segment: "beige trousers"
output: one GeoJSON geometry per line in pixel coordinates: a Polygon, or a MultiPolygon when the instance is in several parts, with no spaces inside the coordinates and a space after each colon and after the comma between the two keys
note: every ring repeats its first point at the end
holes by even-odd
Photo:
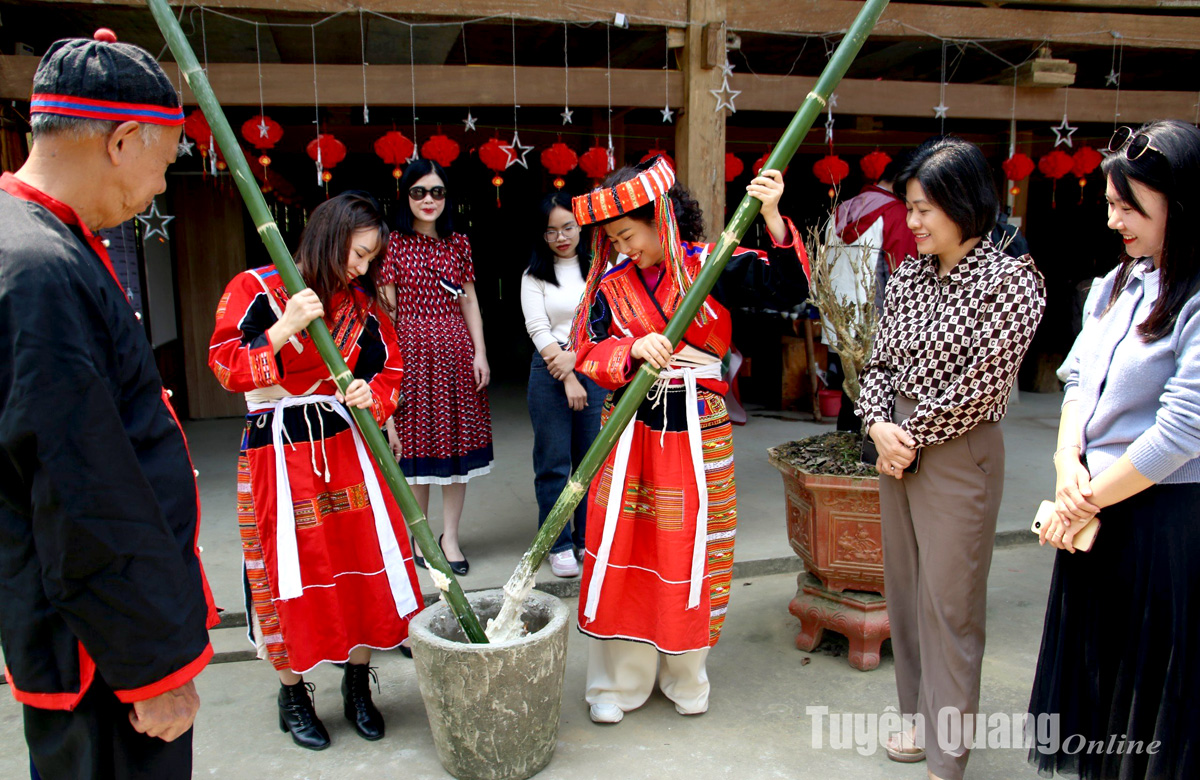
{"type": "MultiPolygon", "coordinates": [[[[918,474],[904,474],[902,480],[880,476],[880,492],[885,583],[900,709],[903,714],[920,715],[924,723],[924,740],[929,770],[944,780],[961,780],[969,757],[969,737],[954,737],[973,734],[972,719],[963,717],[977,713],[985,638],[986,592],[1004,476],[1004,439],[998,424],[984,423],[955,439],[922,450],[918,474]]],[[[901,423],[916,408],[913,400],[897,396],[894,422],[901,423]]]]}
{"type": "Polygon", "coordinates": [[[707,648],[674,655],[660,653],[652,644],[623,640],[600,640],[588,637],[589,651],[585,698],[588,704],[615,704],[625,711],[631,711],[643,705],[652,693],[656,677],[663,693],[685,713],[694,714],[707,711],[710,688],[706,670],[707,648]]]}

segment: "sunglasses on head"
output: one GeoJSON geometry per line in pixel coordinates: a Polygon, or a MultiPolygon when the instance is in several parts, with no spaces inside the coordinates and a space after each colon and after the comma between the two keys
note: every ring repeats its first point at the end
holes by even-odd
{"type": "Polygon", "coordinates": [[[1148,134],[1134,131],[1125,125],[1115,131],[1108,145],[1108,152],[1117,153],[1123,149],[1126,159],[1132,161],[1141,157],[1147,150],[1151,150],[1162,155],[1161,151],[1154,147],[1148,134]]]}
{"type": "Polygon", "coordinates": [[[430,195],[436,201],[444,200],[447,192],[445,186],[436,186],[431,188],[427,188],[419,186],[414,186],[407,191],[410,199],[416,201],[420,201],[425,199],[426,195],[430,195]]]}

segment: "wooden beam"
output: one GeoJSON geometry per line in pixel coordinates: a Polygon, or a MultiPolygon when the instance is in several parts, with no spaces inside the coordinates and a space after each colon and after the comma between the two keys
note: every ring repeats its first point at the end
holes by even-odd
{"type": "MultiPolygon", "coordinates": [[[[424,106],[512,106],[512,72],[509,66],[417,66],[417,104],[424,106]]],[[[837,114],[929,118],[939,96],[937,83],[846,79],[839,85],[837,114]]],[[[813,77],[760,80],[749,74],[735,74],[730,80],[731,88],[743,92],[734,100],[738,111],[793,112],[816,83],[813,77]]],[[[950,85],[945,88],[950,130],[955,119],[1010,119],[1014,88],[1003,85],[950,85]]],[[[1120,122],[1130,124],[1161,118],[1195,119],[1197,98],[1196,92],[1120,90],[1120,122]]],[[[271,106],[312,105],[312,65],[263,64],[264,103],[271,106]]],[[[619,108],[662,108],[663,75],[660,70],[622,70],[613,70],[613,95],[619,108]]],[[[229,106],[258,106],[257,66],[253,64],[214,64],[209,67],[210,79],[222,103],[229,106]]],[[[318,87],[322,106],[361,106],[361,66],[351,65],[322,65],[318,67],[318,87]]],[[[371,105],[407,106],[411,103],[409,67],[404,65],[368,66],[368,94],[371,105]]],[[[562,105],[562,68],[522,68],[518,83],[518,101],[523,107],[562,105]]],[[[1112,122],[1117,95],[1115,89],[1070,89],[1069,115],[1072,122],[1112,122]]],[[[1058,122],[1062,119],[1064,96],[1059,89],[1017,88],[1017,120],[1058,122]]],[[[28,101],[37,58],[0,55],[0,100],[28,101]]],[[[602,107],[608,104],[604,69],[578,69],[570,69],[572,106],[602,107]]],[[[706,89],[720,87],[719,68],[702,72],[719,78],[689,99],[697,118],[715,118],[713,96],[706,89]]],[[[670,73],[670,94],[682,104],[683,74],[670,73]]],[[[686,112],[676,119],[676,129],[687,123],[686,112]]],[[[195,105],[189,91],[184,91],[185,104],[195,105]]]]}
{"type": "MultiPolygon", "coordinates": [[[[890,37],[923,37],[928,34],[946,38],[1018,40],[1100,45],[1111,45],[1114,39],[1109,31],[1119,31],[1128,45],[1144,48],[1200,49],[1200,18],[1193,16],[1172,16],[1098,12],[964,7],[892,2],[885,11],[871,36],[876,39],[890,37]]],[[[768,33],[785,32],[819,34],[847,29],[860,9],[862,3],[855,0],[790,0],[786,3],[760,1],[731,3],[726,21],[730,30],[750,30],[768,33]]]]}
{"type": "MultiPolygon", "coordinates": [[[[891,3],[873,32],[872,37],[926,37],[927,33],[946,38],[1015,40],[1102,45],[1112,44],[1111,30],[1121,32],[1128,45],[1149,48],[1200,49],[1200,19],[1195,15],[1159,15],[1084,10],[1088,6],[1130,10],[1148,9],[1187,11],[1200,6],[1200,1],[1185,6],[1184,0],[1145,0],[1141,2],[1094,0],[1058,0],[1057,5],[1069,10],[984,7],[922,3],[891,3]]],[[[230,11],[244,10],[321,13],[364,10],[390,14],[458,18],[506,16],[558,22],[611,20],[618,11],[625,14],[633,25],[682,26],[687,22],[687,0],[596,0],[587,4],[561,3],[550,6],[541,0],[206,0],[205,7],[230,11]]],[[[729,30],[774,33],[825,34],[847,29],[861,6],[860,0],[742,0],[730,4],[724,20],[729,30]]],[[[145,0],[105,0],[104,5],[143,6],[145,0]]],[[[79,0],[33,0],[33,4],[64,5],[79,0]]],[[[193,0],[170,0],[172,5],[195,5],[193,0]]]]}
{"type": "MultiPolygon", "coordinates": [[[[726,110],[717,111],[711,90],[720,89],[724,71],[709,64],[718,58],[713,48],[719,44],[719,62],[724,63],[725,34],[720,21],[726,15],[726,0],[689,0],[686,43],[681,52],[680,65],[686,109],[679,112],[675,124],[675,152],[678,175],[682,184],[689,189],[702,208],[709,237],[715,237],[725,223],[725,195],[724,162],[726,134],[726,110]]],[[[627,94],[622,90],[614,90],[614,94],[627,94]]]]}

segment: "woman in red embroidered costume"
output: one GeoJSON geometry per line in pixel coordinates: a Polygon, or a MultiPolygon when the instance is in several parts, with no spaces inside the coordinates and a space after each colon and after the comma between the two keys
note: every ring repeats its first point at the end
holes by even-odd
{"type": "Polygon", "coordinates": [[[409,198],[397,216],[397,230],[391,234],[379,280],[384,298],[394,304],[396,330],[406,366],[402,404],[389,427],[389,438],[423,513],[428,511],[430,484],[442,485],[443,535],[438,539],[454,573],[465,576],[470,568],[460,546],[459,529],[468,479],[488,473],[492,462],[491,420],[486,388],[490,379],[469,239],[453,230],[452,209],[444,170],[435,161],[417,160],[409,165],[399,185],[409,198]]]}
{"type": "Polygon", "coordinates": [[[328,734],[316,714],[302,675],[322,662],[346,662],[342,688],[345,715],[364,739],[381,739],[385,726],[369,691],[371,649],[393,649],[407,637],[409,619],[423,606],[402,515],[351,420],[346,405],[369,410],[382,427],[398,404],[403,366],[394,330],[376,295],[374,261],[388,233],[379,205],[367,194],[348,191],[314,209],[296,250],[296,263],[309,288],[289,298],[276,269],[265,267],[244,272],[232,279],[219,303],[208,365],[227,390],[245,393],[249,410],[239,459],[238,502],[250,638],[261,657],[270,660],[280,676],[279,724],[302,747],[319,750],[329,746],[328,734]],[[343,398],[304,328],[322,316],[355,378],[343,398]]]}
{"type": "Polygon", "coordinates": [[[604,410],[604,418],[643,360],[664,370],[590,488],[580,607],[580,630],[591,637],[586,696],[593,722],[615,723],[648,699],[657,677],[662,690],[682,715],[701,714],[708,708],[707,653],[719,638],[728,602],[736,521],[732,437],[723,397],[727,387],[721,379],[721,360],[731,347],[731,310],[771,291],[804,300],[807,258],[795,227],[777,211],[784,184],[778,171],[765,171],[746,188],[758,199],[774,246],[768,253],[738,248],[704,306],[675,350],[661,333],[713,247],[698,242],[703,231],[699,206],[684,189],[674,185],[674,170],[660,157],[613,173],[601,188],[573,200],[576,222],[596,225],[592,268],[572,336],[579,371],[614,393],[604,410]],[[609,260],[622,255],[610,271],[609,260]]]}

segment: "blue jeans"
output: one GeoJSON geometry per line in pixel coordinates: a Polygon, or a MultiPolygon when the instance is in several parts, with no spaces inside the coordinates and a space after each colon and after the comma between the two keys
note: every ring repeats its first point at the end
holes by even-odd
{"type": "MultiPolygon", "coordinates": [[[[602,406],[608,392],[578,372],[576,376],[587,392],[587,407],[577,412],[569,408],[563,383],[551,376],[543,358],[536,351],[532,357],[527,397],[534,433],[533,463],[535,474],[535,491],[539,509],[538,527],[542,526],[569,479],[599,432],[602,406]]],[[[568,522],[550,550],[555,553],[584,547],[587,503],[586,496],[575,509],[573,526],[568,522]]]]}

